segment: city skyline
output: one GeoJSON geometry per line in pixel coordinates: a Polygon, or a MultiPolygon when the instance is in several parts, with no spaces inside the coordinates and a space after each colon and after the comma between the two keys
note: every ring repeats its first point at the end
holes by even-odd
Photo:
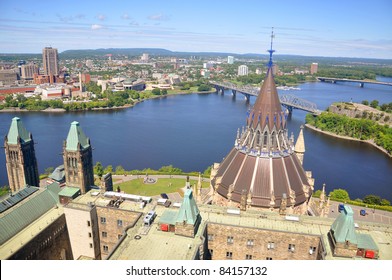
{"type": "Polygon", "coordinates": [[[387,27],[392,25],[392,2],[386,0],[366,1],[329,1],[327,5],[310,1],[300,1],[296,2],[280,1],[276,3],[261,1],[247,1],[239,3],[232,1],[199,1],[195,2],[171,1],[164,4],[154,0],[136,2],[112,1],[108,4],[99,5],[91,1],[70,1],[65,5],[49,5],[46,1],[34,2],[20,1],[16,2],[7,0],[0,3],[0,7],[3,12],[0,18],[0,53],[40,53],[42,48],[50,46],[58,48],[60,52],[72,49],[123,48],[162,48],[174,51],[197,52],[225,52],[242,54],[247,53],[264,53],[272,26],[277,36],[273,47],[279,50],[279,54],[316,56],[377,58],[392,59],[392,31],[387,27]]]}

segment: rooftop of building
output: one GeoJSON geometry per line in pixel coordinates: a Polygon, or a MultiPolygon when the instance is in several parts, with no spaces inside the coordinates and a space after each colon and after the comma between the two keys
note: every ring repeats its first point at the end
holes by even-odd
{"type": "Polygon", "coordinates": [[[71,151],[78,151],[79,149],[79,144],[82,149],[88,148],[90,145],[90,141],[88,137],[87,138],[80,126],[79,122],[75,121],[71,123],[71,125],[66,141],[66,150],[71,151]]]}
{"type": "Polygon", "coordinates": [[[41,188],[22,200],[12,207],[0,214],[0,259],[6,259],[21,248],[42,231],[63,213],[63,209],[58,206],[58,194],[60,191],[60,187],[56,182],[46,187],[45,189],[41,188]]]}
{"type": "Polygon", "coordinates": [[[23,124],[22,120],[18,117],[14,117],[12,120],[11,125],[9,131],[7,135],[7,143],[10,144],[18,144],[18,139],[20,139],[21,143],[27,143],[31,141],[32,140],[31,135],[26,129],[23,124]]]}
{"type": "MultiPolygon", "coordinates": [[[[325,259],[327,260],[346,259],[333,256],[327,234],[336,219],[305,216],[299,216],[298,221],[289,219],[274,212],[262,212],[253,210],[243,211],[238,215],[226,213],[229,208],[212,205],[199,205],[202,222],[194,239],[177,235],[172,232],[165,232],[158,230],[157,222],[153,223],[147,234],[143,235],[143,225],[141,220],[132,228],[127,231],[127,235],[109,257],[109,259],[136,259],[140,260],[145,259],[155,260],[174,259],[192,259],[195,255],[197,246],[201,243],[201,235],[208,223],[215,223],[234,226],[262,229],[273,231],[279,231],[320,236],[325,247],[326,254],[325,259]]],[[[367,235],[371,236],[378,247],[380,259],[384,260],[388,260],[392,259],[392,229],[387,225],[365,222],[360,222],[356,230],[359,235],[367,235]]],[[[155,222],[165,217],[166,208],[162,206],[157,206],[155,209],[157,215],[155,222]]]]}

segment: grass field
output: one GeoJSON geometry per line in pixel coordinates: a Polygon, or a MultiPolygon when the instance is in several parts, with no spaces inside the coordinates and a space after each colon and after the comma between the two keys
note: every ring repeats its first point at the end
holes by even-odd
{"type": "MultiPolygon", "coordinates": [[[[139,178],[141,179],[137,179],[120,183],[113,183],[113,189],[116,190],[119,185],[120,189],[126,193],[146,196],[150,196],[159,195],[162,193],[167,193],[178,192],[182,196],[183,194],[182,189],[186,183],[186,179],[164,178],[159,178],[155,184],[143,184],[143,178],[139,178]]],[[[203,182],[201,187],[205,188],[209,187],[209,182],[203,182]]],[[[197,186],[197,180],[189,180],[192,187],[195,183],[197,186]]]]}

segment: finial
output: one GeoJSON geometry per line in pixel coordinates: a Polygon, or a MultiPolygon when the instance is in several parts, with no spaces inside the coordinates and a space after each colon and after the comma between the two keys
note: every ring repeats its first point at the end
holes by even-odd
{"type": "Polygon", "coordinates": [[[271,45],[270,50],[267,51],[270,53],[270,58],[268,64],[268,68],[272,68],[273,64],[272,60],[272,56],[273,52],[274,52],[276,51],[272,49],[273,43],[274,33],[273,28],[272,26],[271,39],[271,45]]]}

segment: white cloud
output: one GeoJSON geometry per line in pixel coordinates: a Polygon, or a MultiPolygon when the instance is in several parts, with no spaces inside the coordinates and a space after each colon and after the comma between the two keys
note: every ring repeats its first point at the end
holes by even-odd
{"type": "Polygon", "coordinates": [[[151,20],[161,21],[165,21],[170,19],[170,17],[161,13],[158,14],[152,15],[151,14],[148,18],[151,20]]]}
{"type": "Polygon", "coordinates": [[[124,13],[121,18],[126,20],[130,19],[130,16],[126,13],[124,13]]]}
{"type": "Polygon", "coordinates": [[[98,14],[100,15],[97,15],[97,19],[101,20],[99,21],[104,21],[106,18],[106,16],[102,14],[98,14]]]}
{"type": "Polygon", "coordinates": [[[93,24],[92,26],[91,24],[91,29],[94,30],[98,30],[103,28],[103,26],[98,24],[93,24]]]}

